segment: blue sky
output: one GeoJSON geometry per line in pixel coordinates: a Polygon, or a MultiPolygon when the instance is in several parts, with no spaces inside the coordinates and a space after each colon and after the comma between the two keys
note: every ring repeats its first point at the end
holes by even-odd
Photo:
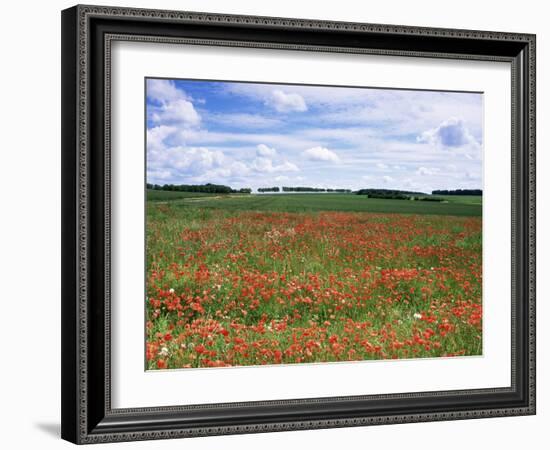
{"type": "Polygon", "coordinates": [[[147,183],[195,184],[214,183],[229,185],[234,188],[277,186],[305,186],[331,188],[379,188],[430,191],[434,189],[482,188],[482,150],[483,94],[403,90],[182,80],[147,79],[147,183]]]}

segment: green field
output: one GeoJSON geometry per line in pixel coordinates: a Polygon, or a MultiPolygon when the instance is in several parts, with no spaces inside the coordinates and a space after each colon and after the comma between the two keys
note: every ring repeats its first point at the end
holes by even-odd
{"type": "Polygon", "coordinates": [[[476,205],[482,205],[482,196],[455,195],[442,196],[438,195],[436,196],[442,198],[451,203],[465,204],[476,205]]]}
{"type": "Polygon", "coordinates": [[[263,194],[259,195],[227,194],[208,194],[181,192],[157,191],[148,191],[147,199],[152,202],[169,201],[173,206],[206,208],[211,209],[225,209],[231,211],[305,212],[328,211],[386,213],[468,216],[481,216],[482,212],[481,197],[469,196],[445,196],[445,202],[433,202],[405,200],[373,199],[361,195],[349,194],[263,194]]]}
{"type": "Polygon", "coordinates": [[[185,199],[206,197],[216,195],[214,194],[195,192],[181,192],[173,191],[151,190],[147,190],[147,201],[169,201],[185,199]]]}

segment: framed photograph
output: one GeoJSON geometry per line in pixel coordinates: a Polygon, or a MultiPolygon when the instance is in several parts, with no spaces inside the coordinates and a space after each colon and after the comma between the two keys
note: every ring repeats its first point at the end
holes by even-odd
{"type": "Polygon", "coordinates": [[[524,34],[75,5],[62,13],[62,437],[76,444],[535,414],[535,35],[524,34]]]}

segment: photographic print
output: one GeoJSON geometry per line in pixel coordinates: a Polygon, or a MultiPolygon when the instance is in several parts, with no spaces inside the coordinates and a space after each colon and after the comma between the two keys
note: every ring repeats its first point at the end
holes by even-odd
{"type": "Polygon", "coordinates": [[[147,370],[473,356],[483,355],[482,282],[483,93],[225,81],[147,78],[145,82],[146,128],[146,285],[145,362],[147,370]]]}

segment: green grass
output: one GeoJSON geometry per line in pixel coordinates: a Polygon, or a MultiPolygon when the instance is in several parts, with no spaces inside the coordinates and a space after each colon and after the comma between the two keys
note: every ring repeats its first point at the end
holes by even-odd
{"type": "Polygon", "coordinates": [[[199,198],[204,197],[215,196],[216,194],[203,193],[195,192],[183,192],[171,191],[151,190],[147,190],[147,200],[155,202],[162,201],[169,201],[185,199],[199,198]]]}
{"type": "Polygon", "coordinates": [[[274,194],[252,195],[224,195],[175,192],[149,191],[147,200],[154,201],[161,201],[180,200],[171,204],[182,208],[221,209],[231,211],[307,212],[328,211],[386,213],[466,216],[482,216],[481,197],[461,196],[446,196],[446,203],[404,200],[373,199],[353,194],[274,194]]]}
{"type": "Polygon", "coordinates": [[[457,204],[478,205],[482,205],[482,196],[470,196],[466,195],[462,196],[457,195],[443,196],[436,196],[442,198],[451,203],[457,204]]]}

